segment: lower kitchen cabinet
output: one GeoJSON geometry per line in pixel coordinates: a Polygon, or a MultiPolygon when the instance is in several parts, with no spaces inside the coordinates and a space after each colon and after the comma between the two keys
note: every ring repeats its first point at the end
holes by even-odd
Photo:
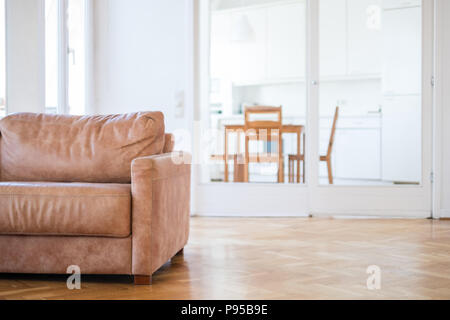
{"type": "MultiPolygon", "coordinates": [[[[381,180],[381,138],[380,117],[341,117],[338,123],[333,150],[332,160],[334,177],[339,179],[358,180],[381,180]]],[[[329,141],[330,131],[329,124],[331,120],[325,118],[321,120],[320,147],[321,156],[326,154],[329,141]]],[[[320,169],[320,177],[327,177],[327,167],[321,164],[320,169]]]]}
{"type": "Polygon", "coordinates": [[[381,179],[381,150],[380,141],[381,137],[379,128],[372,128],[370,129],[348,129],[338,130],[336,135],[335,154],[335,174],[337,178],[375,180],[381,179]]]}
{"type": "Polygon", "coordinates": [[[410,96],[397,96],[385,97],[383,103],[382,136],[382,179],[387,181],[400,182],[420,182],[421,180],[421,115],[421,96],[416,95],[410,96]]]}

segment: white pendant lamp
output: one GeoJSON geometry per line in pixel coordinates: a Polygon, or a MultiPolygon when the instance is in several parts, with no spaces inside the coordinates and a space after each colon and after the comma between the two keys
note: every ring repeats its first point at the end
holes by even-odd
{"type": "Polygon", "coordinates": [[[248,16],[246,14],[242,14],[234,18],[232,29],[232,36],[231,40],[234,42],[250,42],[255,40],[255,32],[250,23],[248,16]]]}

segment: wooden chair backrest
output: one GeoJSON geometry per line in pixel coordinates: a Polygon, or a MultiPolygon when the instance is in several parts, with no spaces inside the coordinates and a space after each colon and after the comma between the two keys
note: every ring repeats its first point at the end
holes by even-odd
{"type": "Polygon", "coordinates": [[[282,107],[253,106],[245,108],[245,131],[252,129],[257,130],[264,130],[264,129],[269,131],[274,130],[281,130],[282,124],[282,107]],[[277,119],[271,120],[251,120],[251,115],[275,115],[277,119]]]}
{"type": "Polygon", "coordinates": [[[327,156],[330,157],[332,153],[335,137],[336,130],[337,126],[337,122],[339,117],[339,107],[336,107],[333,123],[331,131],[330,139],[328,147],[327,156]]]}

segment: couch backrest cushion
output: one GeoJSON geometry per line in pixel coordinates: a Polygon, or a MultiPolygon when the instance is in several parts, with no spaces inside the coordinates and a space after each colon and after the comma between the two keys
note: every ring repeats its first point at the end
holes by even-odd
{"type": "Polygon", "coordinates": [[[135,158],[162,153],[165,143],[163,114],[159,112],[142,112],[130,114],[103,116],[83,116],[52,115],[24,113],[11,115],[0,120],[0,171],[2,181],[86,182],[101,183],[129,183],[131,179],[131,163],[135,158]]]}
{"type": "Polygon", "coordinates": [[[172,153],[174,150],[175,142],[175,138],[173,134],[168,133],[168,135],[166,132],[165,137],[165,144],[163,149],[163,153],[172,153]]]}

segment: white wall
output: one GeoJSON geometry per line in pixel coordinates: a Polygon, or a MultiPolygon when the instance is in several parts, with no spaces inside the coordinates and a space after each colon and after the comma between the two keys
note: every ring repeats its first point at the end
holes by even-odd
{"type": "Polygon", "coordinates": [[[7,43],[7,113],[24,112],[42,112],[45,107],[45,67],[44,44],[44,31],[45,29],[43,0],[7,0],[6,6],[7,32],[6,30],[7,43]]]}
{"type": "Polygon", "coordinates": [[[163,111],[166,117],[166,131],[171,132],[180,128],[188,128],[193,113],[192,106],[189,102],[191,81],[189,72],[191,65],[189,60],[191,44],[188,39],[189,31],[190,0],[96,0],[94,5],[95,73],[94,77],[95,89],[94,110],[98,113],[105,114],[152,110],[163,111]],[[176,116],[176,106],[181,103],[185,104],[184,116],[176,116]]]}

